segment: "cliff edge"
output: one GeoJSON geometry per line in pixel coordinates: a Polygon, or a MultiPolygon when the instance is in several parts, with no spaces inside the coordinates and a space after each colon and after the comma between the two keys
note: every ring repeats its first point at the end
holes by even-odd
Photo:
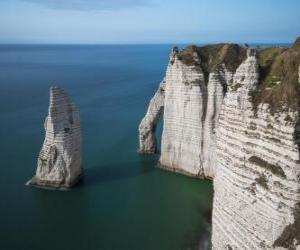
{"type": "Polygon", "coordinates": [[[292,47],[276,47],[252,49],[234,44],[220,44],[201,47],[191,46],[181,51],[175,48],[171,54],[162,90],[161,86],[151,102],[149,109],[139,128],[140,134],[140,153],[153,153],[157,151],[155,140],[155,127],[163,112],[163,129],[160,161],[161,167],[196,177],[213,179],[215,192],[213,205],[212,232],[212,241],[213,249],[300,249],[300,170],[299,145],[300,125],[299,121],[300,53],[299,38],[292,47]],[[151,150],[147,150],[145,143],[150,146],[151,150]]]}

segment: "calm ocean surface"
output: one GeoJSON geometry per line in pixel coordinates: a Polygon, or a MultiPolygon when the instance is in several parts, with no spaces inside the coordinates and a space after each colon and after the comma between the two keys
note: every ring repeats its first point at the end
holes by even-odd
{"type": "Polygon", "coordinates": [[[137,126],[145,113],[149,102],[165,72],[171,45],[103,46],[27,46],[0,45],[0,157],[1,161],[0,188],[0,250],[61,250],[116,250],[160,250],[193,249],[197,246],[199,238],[205,234],[207,226],[207,218],[212,205],[212,186],[209,182],[197,180],[157,169],[158,156],[141,156],[137,154],[138,140],[137,126]],[[44,138],[43,126],[49,102],[49,89],[50,85],[58,85],[64,88],[80,110],[83,134],[84,180],[71,191],[59,192],[35,189],[24,185],[35,173],[37,157],[44,138]]]}

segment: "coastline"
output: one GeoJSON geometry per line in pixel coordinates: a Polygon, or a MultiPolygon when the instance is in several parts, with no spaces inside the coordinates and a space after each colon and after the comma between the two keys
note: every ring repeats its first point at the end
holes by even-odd
{"type": "Polygon", "coordinates": [[[207,180],[211,182],[213,182],[213,178],[208,177],[203,175],[195,175],[182,169],[170,167],[165,165],[163,165],[159,162],[157,165],[158,168],[163,170],[166,171],[171,172],[182,175],[195,179],[200,180],[207,180]]]}
{"type": "Polygon", "coordinates": [[[39,179],[35,178],[37,177],[35,176],[24,184],[27,186],[31,186],[37,188],[56,191],[54,190],[63,191],[71,191],[73,186],[78,184],[82,178],[84,174],[80,174],[70,185],[56,183],[49,181],[43,181],[39,179]]]}

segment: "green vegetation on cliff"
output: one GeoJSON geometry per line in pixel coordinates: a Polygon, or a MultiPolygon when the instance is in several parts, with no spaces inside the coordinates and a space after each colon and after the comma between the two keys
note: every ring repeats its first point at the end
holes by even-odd
{"type": "MultiPolygon", "coordinates": [[[[280,47],[280,46],[265,48],[257,48],[257,55],[260,72],[260,81],[257,90],[251,95],[255,108],[261,103],[268,103],[272,113],[291,110],[298,110],[300,106],[300,85],[298,81],[300,61],[300,36],[296,41],[292,47],[280,47]]],[[[221,64],[225,64],[226,68],[231,72],[235,72],[237,68],[246,58],[247,50],[247,46],[242,46],[235,44],[217,44],[199,47],[195,46],[189,46],[178,53],[178,58],[187,65],[198,67],[200,65],[204,73],[206,81],[207,83],[209,73],[216,71],[221,64]],[[200,60],[196,60],[197,56],[200,60]]]]}
{"type": "Polygon", "coordinates": [[[196,66],[200,64],[194,60],[195,53],[200,59],[200,63],[202,69],[204,73],[207,83],[208,79],[208,74],[215,71],[221,64],[225,64],[226,68],[231,71],[234,72],[241,63],[246,59],[247,49],[236,44],[218,44],[214,45],[209,45],[201,47],[194,46],[190,46],[186,48],[179,53],[178,58],[183,61],[187,65],[194,65],[196,66]]]}
{"type": "Polygon", "coordinates": [[[300,60],[300,39],[297,39],[296,43],[291,48],[283,47],[274,47],[258,50],[258,57],[260,68],[260,83],[257,94],[255,95],[254,100],[255,104],[263,103],[268,103],[272,112],[287,110],[298,110],[299,108],[300,92],[298,79],[300,60]]]}

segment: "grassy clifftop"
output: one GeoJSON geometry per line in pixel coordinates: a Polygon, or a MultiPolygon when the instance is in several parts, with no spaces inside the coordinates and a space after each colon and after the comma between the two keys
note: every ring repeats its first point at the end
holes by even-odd
{"type": "Polygon", "coordinates": [[[300,39],[297,39],[296,43],[291,48],[279,47],[273,47],[259,50],[258,57],[261,72],[260,76],[261,78],[258,92],[254,99],[255,103],[259,103],[264,102],[269,103],[272,112],[280,111],[290,109],[292,110],[299,109],[300,92],[298,78],[298,72],[300,64],[300,39]]]}
{"type": "MultiPolygon", "coordinates": [[[[257,90],[252,97],[255,106],[262,102],[270,104],[271,112],[274,112],[286,110],[298,110],[300,106],[300,85],[298,82],[298,71],[300,63],[300,36],[296,41],[292,47],[272,47],[260,49],[259,47],[257,50],[257,55],[260,72],[260,82],[257,90]]],[[[193,46],[188,47],[178,53],[178,58],[184,63],[188,65],[200,65],[205,75],[207,81],[208,79],[208,74],[215,71],[220,64],[225,64],[227,69],[233,72],[235,72],[238,66],[246,59],[247,47],[234,44],[218,44],[214,45],[209,45],[201,47],[193,46]],[[199,57],[200,61],[195,60],[195,54],[199,57]]]]}
{"type": "Polygon", "coordinates": [[[178,58],[188,65],[195,65],[200,64],[194,60],[194,55],[197,54],[200,59],[200,63],[201,67],[204,72],[206,80],[208,80],[208,74],[215,71],[220,64],[225,64],[227,69],[234,72],[237,68],[246,58],[247,48],[240,46],[236,44],[218,44],[214,45],[209,45],[201,47],[194,46],[190,46],[179,52],[178,58]]]}

